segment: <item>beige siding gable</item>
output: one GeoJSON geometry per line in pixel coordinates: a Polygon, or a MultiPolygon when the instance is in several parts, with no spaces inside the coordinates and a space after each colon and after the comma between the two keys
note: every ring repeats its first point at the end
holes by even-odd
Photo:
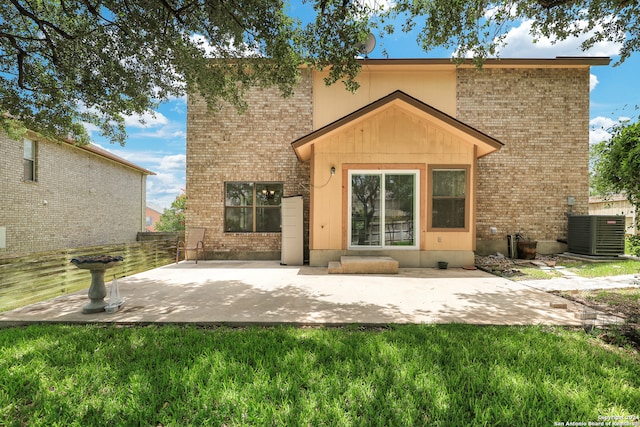
{"type": "MultiPolygon", "coordinates": [[[[480,157],[502,148],[502,143],[493,138],[438,110],[401,91],[396,91],[326,126],[298,139],[291,144],[299,159],[305,161],[310,159],[313,145],[318,144],[335,134],[343,131],[343,128],[357,127],[371,119],[380,115],[391,109],[404,111],[418,120],[427,121],[445,133],[470,142],[477,147],[477,152],[480,157]]],[[[396,122],[397,115],[384,122],[387,124],[377,129],[381,132],[387,132],[387,135],[381,134],[377,141],[388,141],[394,137],[388,132],[405,132],[404,125],[396,122]]],[[[353,139],[356,145],[362,136],[355,135],[353,139]]],[[[414,141],[415,137],[409,136],[414,141]]]]}

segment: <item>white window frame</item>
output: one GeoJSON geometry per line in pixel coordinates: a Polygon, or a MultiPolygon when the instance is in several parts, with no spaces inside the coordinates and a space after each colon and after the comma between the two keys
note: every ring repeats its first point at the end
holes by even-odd
{"type": "MultiPolygon", "coordinates": [[[[417,250],[420,246],[420,181],[421,178],[419,169],[349,169],[347,178],[348,188],[347,225],[347,246],[349,250],[417,250]],[[385,175],[414,175],[414,193],[415,193],[413,209],[414,210],[413,233],[414,245],[386,245],[384,237],[380,239],[381,245],[369,245],[367,246],[353,245],[352,241],[352,175],[358,175],[362,174],[369,175],[381,175],[381,193],[380,209],[383,214],[379,217],[384,224],[384,216],[386,199],[383,195],[384,193],[385,175]]],[[[383,228],[381,232],[383,236],[386,234],[383,228]]]]}
{"type": "Polygon", "coordinates": [[[23,141],[23,174],[22,178],[23,182],[34,183],[38,181],[37,164],[37,153],[38,145],[36,141],[30,139],[24,138],[23,141]],[[25,172],[26,162],[30,162],[30,170],[31,178],[29,179],[25,176],[25,172]],[[27,148],[29,144],[31,153],[29,157],[27,154],[27,148]]]}

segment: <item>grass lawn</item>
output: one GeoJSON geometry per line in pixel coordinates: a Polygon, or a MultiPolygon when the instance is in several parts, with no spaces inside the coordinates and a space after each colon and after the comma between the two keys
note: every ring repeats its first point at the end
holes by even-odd
{"type": "MultiPolygon", "coordinates": [[[[640,274],[640,261],[634,260],[627,260],[600,262],[579,261],[563,258],[557,258],[557,265],[563,267],[579,276],[588,278],[612,276],[632,274],[640,274]]],[[[563,276],[558,270],[543,270],[522,260],[516,260],[516,263],[501,265],[494,273],[504,276],[516,281],[525,280],[543,280],[563,276]],[[517,274],[508,274],[514,270],[517,274]]]]}
{"type": "Polygon", "coordinates": [[[540,426],[563,422],[597,422],[608,416],[637,423],[640,413],[640,359],[637,353],[606,345],[584,331],[545,327],[513,327],[454,325],[418,325],[383,328],[298,328],[294,327],[204,328],[169,326],[140,327],[36,325],[23,328],[0,329],[0,426],[82,426],[105,425],[123,426],[256,425],[378,425],[382,426],[453,425],[540,426]]]}
{"type": "Polygon", "coordinates": [[[595,263],[576,261],[566,261],[561,264],[564,265],[571,271],[583,277],[599,277],[620,275],[635,274],[640,273],[640,261],[634,260],[623,260],[621,261],[616,261],[595,263]]]}

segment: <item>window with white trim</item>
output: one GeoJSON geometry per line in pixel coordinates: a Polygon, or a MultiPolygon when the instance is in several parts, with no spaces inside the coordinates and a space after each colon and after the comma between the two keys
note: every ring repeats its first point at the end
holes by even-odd
{"type": "Polygon", "coordinates": [[[36,169],[37,151],[37,142],[27,139],[23,139],[23,180],[29,182],[33,182],[37,181],[36,169]]]}
{"type": "Polygon", "coordinates": [[[349,244],[349,248],[416,248],[418,244],[419,216],[418,212],[419,200],[419,171],[415,170],[349,170],[349,177],[349,244]]]}
{"type": "Polygon", "coordinates": [[[225,187],[225,232],[281,232],[281,202],[284,184],[275,182],[226,182],[225,187]]]}

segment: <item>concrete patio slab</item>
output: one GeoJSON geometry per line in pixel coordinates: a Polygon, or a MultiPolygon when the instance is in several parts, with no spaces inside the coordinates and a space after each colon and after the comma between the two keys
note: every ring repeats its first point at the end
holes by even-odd
{"type": "Polygon", "coordinates": [[[88,300],[86,290],[0,314],[0,326],[26,324],[34,322],[91,323],[184,323],[210,324],[349,324],[456,323],[510,325],[540,324],[567,325],[580,325],[579,315],[585,308],[543,291],[478,270],[450,269],[401,269],[397,275],[328,275],[327,268],[282,266],[272,261],[202,261],[169,265],[118,280],[121,297],[125,298],[124,308],[115,313],[82,314],[82,307],[88,300]],[[567,304],[567,308],[552,308],[560,303],[567,304]]]}

